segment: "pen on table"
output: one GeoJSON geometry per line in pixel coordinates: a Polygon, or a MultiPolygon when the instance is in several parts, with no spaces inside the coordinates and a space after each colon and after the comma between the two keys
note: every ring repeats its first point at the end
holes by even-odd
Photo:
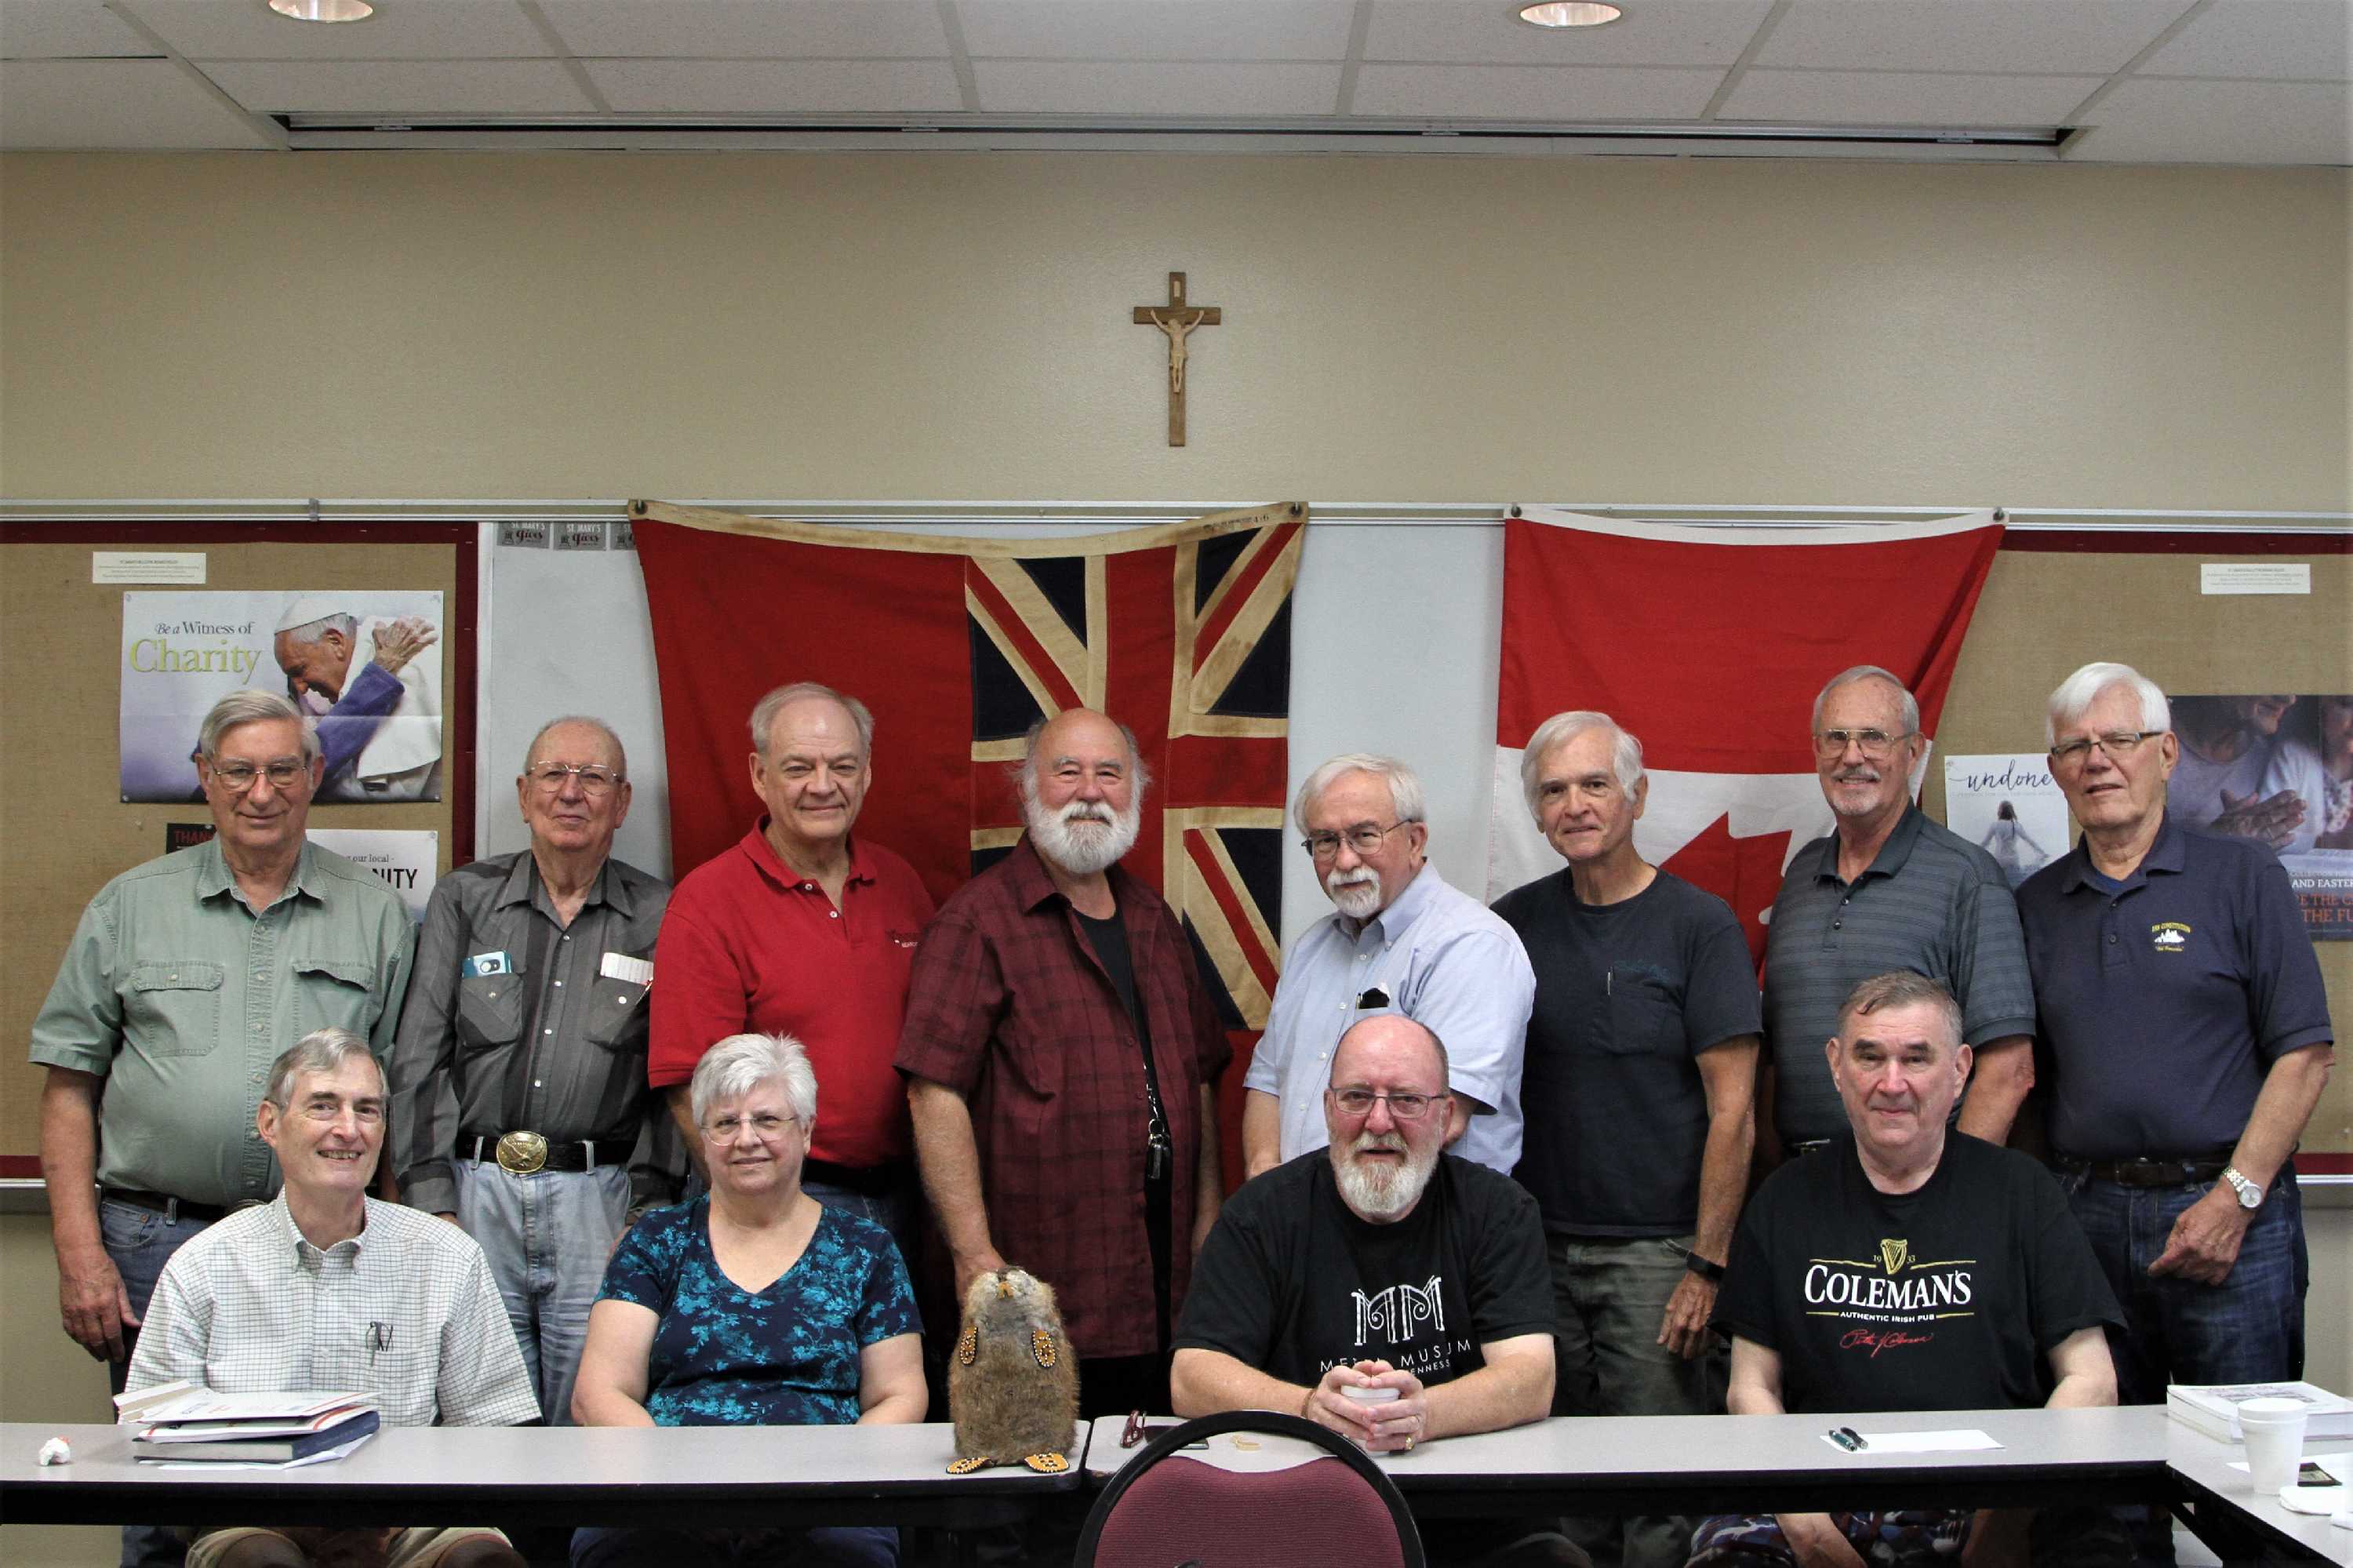
{"type": "Polygon", "coordinates": [[[1851,1452],[1860,1451],[1867,1447],[1866,1440],[1851,1426],[1839,1426],[1830,1430],[1826,1435],[1834,1444],[1851,1452]]]}

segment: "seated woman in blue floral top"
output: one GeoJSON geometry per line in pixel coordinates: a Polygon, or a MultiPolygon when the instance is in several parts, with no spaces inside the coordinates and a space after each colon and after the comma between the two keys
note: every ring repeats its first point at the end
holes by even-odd
{"type": "MultiPolygon", "coordinates": [[[[716,1044],[699,1063],[689,1089],[692,1116],[702,1133],[711,1191],[691,1202],[648,1213],[618,1244],[591,1315],[572,1408],[582,1425],[815,1425],[921,1422],[927,1408],[917,1311],[904,1266],[888,1232],[870,1221],[822,1205],[801,1191],[799,1179],[816,1112],[816,1077],[800,1045],[789,1037],[743,1033],[716,1044]]],[[[581,1530],[573,1540],[574,1568],[623,1568],[685,1561],[885,1568],[898,1562],[897,1532],[887,1528],[750,1531],[581,1530]]]]}

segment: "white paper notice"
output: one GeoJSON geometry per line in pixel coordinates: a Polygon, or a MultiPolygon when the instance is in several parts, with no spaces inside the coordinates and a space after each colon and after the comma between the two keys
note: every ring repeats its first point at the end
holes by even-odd
{"type": "Polygon", "coordinates": [[[2201,593],[2207,595],[2309,595],[2311,591],[2311,565],[2301,562],[2256,561],[2253,562],[2205,563],[2200,566],[2201,593]]]}
{"type": "MultiPolygon", "coordinates": [[[[1934,1431],[1883,1433],[1861,1433],[1866,1446],[1862,1453],[1915,1453],[2001,1449],[2004,1446],[1983,1431],[1976,1429],[1953,1429],[1934,1431]]],[[[1834,1447],[1841,1446],[1825,1435],[1823,1440],[1834,1447]]]]}
{"type": "Polygon", "coordinates": [[[206,582],[207,558],[206,553],[144,553],[93,551],[91,582],[95,584],[203,584],[206,582]]]}

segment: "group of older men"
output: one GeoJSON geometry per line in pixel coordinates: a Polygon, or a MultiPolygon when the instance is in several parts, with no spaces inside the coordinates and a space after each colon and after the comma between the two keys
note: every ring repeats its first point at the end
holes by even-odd
{"type": "MultiPolygon", "coordinates": [[[[557,718],[533,738],[516,789],[531,847],[458,869],[436,888],[420,938],[381,884],[302,837],[322,768],[314,732],[282,697],[238,693],[207,716],[198,762],[216,839],[123,874],[90,903],[34,1032],[66,1330],[116,1370],[199,1377],[239,1356],[185,1344],[190,1291],[291,1288],[213,1264],[154,1294],[173,1252],[237,1208],[274,1201],[294,1267],[427,1245],[410,1228],[310,1191],[325,1171],[343,1185],[390,1130],[390,1174],[408,1205],[444,1218],[415,1273],[491,1282],[520,1349],[512,1376],[544,1420],[565,1419],[586,1320],[613,1242],[635,1213],[679,1194],[700,1144],[666,1113],[712,1042],[751,1030],[802,1040],[827,1096],[803,1185],[883,1224],[916,1263],[926,1197],[944,1284],[1018,1262],[1059,1289],[1087,1412],[1291,1408],[1382,1450],[1542,1416],[1950,1406],[1968,1368],[1969,1404],[2161,1400],[2165,1383],[2292,1377],[2301,1369],[2305,1255],[2290,1156],[2332,1062],[2326,996],[2283,872],[2260,848],[2186,831],[2165,814],[2178,747],[2159,690],[2123,665],[2091,664],[2052,694],[2048,742],[2084,842],[2012,895],[2000,866],[1911,803],[1928,743],[1899,679],[1872,665],[1841,672],[1816,700],[1811,739],[1836,831],[1794,854],[1771,916],[1761,987],[1733,912],[1636,851],[1647,788],[1639,740],[1606,714],[1559,714],[1525,748],[1525,803],[1564,868],[1484,908],[1431,866],[1420,784],[1398,760],[1349,753],[1312,771],[1293,809],[1332,913],[1293,945],[1245,1084],[1242,1189],[1221,1209],[1216,1094],[1228,1041],[1177,916],[1124,869],[1150,778],[1132,734],[1106,715],[1074,708],[1032,728],[1018,773],[1024,835],[938,908],[904,859],[853,831],[872,779],[875,719],[856,699],[812,683],[778,687],[753,711],[748,779],[764,811],[739,842],[670,888],[610,855],[631,796],[621,740],[595,719],[557,718]],[[2000,1150],[2037,1074],[2039,1039],[2056,1171],[2000,1150]],[[176,1302],[173,1353],[132,1349],[152,1298],[176,1302]],[[341,1032],[361,1064],[320,1056],[319,1032],[341,1032]],[[1978,1302],[1961,1314],[1920,1309],[1937,1290],[1978,1302]],[[292,1161],[290,1125],[328,1133],[292,1161]],[[1956,1281],[1945,1258],[1994,1258],[1956,1281]]],[[[1950,1549],[1975,1530],[1978,1561],[2028,1550],[2022,1519],[1856,1514],[1709,1521],[1702,1559],[1831,1562],[1950,1549]]],[[[1573,1563],[1585,1554],[1540,1520],[1431,1528],[1433,1561],[1573,1563]]],[[[1630,1563],[1683,1562],[1694,1520],[1567,1521],[1584,1547],[1630,1563]]],[[[414,1542],[418,1563],[495,1549],[463,1532],[414,1542]]],[[[287,1387],[329,1364],[273,1340],[287,1387]]],[[[216,1339],[266,1311],[205,1309],[216,1339]]]]}

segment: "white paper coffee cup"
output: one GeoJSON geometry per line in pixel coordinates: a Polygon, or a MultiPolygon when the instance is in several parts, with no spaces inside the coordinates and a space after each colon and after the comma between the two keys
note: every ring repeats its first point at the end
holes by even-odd
{"type": "Polygon", "coordinates": [[[1399,1397],[1399,1391],[1392,1386],[1369,1387],[1344,1386],[1341,1391],[1345,1396],[1365,1404],[1378,1404],[1393,1402],[1399,1397]]]}
{"type": "Polygon", "coordinates": [[[2282,1489],[2294,1483],[2300,1461],[2308,1409],[2303,1402],[2285,1398],[2260,1398],[2245,1401],[2237,1406],[2240,1425],[2245,1441],[2253,1491],[2261,1496],[2275,1497],[2282,1489]]]}

